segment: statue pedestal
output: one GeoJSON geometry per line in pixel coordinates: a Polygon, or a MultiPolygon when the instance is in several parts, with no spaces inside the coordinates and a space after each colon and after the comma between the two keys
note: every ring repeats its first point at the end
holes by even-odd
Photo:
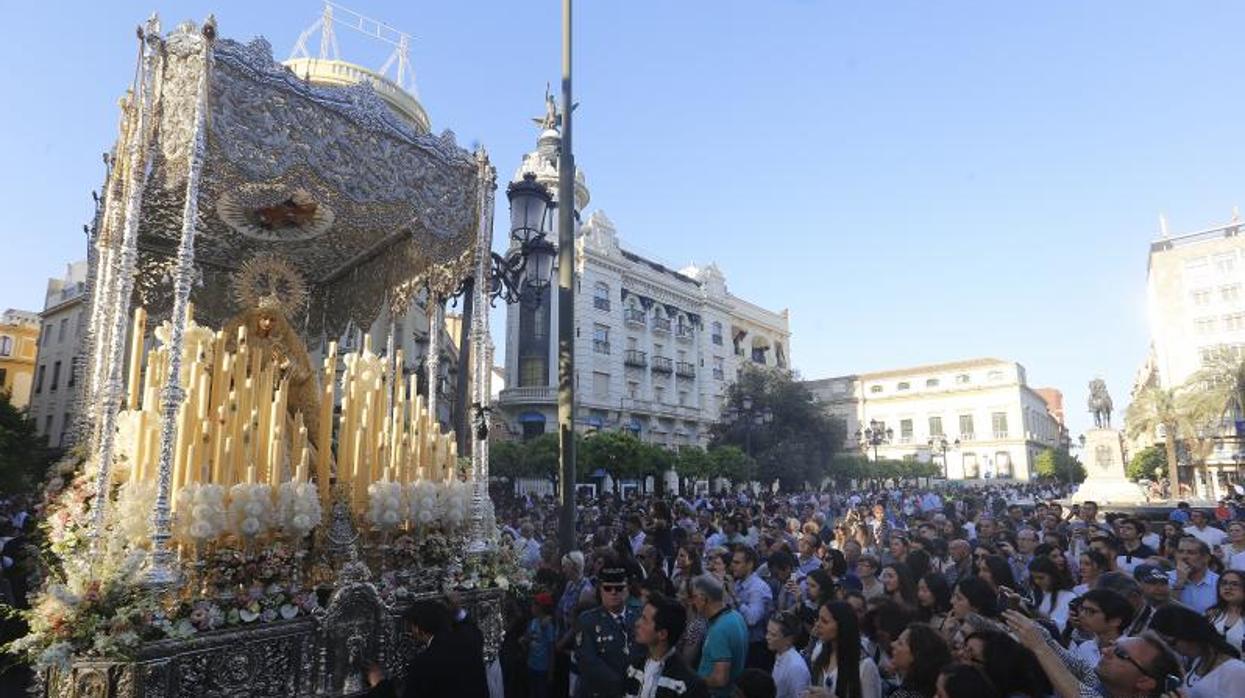
{"type": "Polygon", "coordinates": [[[1123,440],[1120,432],[1112,429],[1093,429],[1085,433],[1086,442],[1083,451],[1083,461],[1088,477],[1071,498],[1072,502],[1094,501],[1099,504],[1142,504],[1147,500],[1141,487],[1127,479],[1125,474],[1123,452],[1123,440]]]}

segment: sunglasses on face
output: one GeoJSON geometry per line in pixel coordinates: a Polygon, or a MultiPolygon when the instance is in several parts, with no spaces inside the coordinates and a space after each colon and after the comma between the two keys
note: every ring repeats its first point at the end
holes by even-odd
{"type": "Polygon", "coordinates": [[[1131,664],[1144,675],[1154,678],[1153,674],[1136,661],[1123,647],[1116,645],[1113,650],[1114,656],[1131,664]]]}
{"type": "Polygon", "coordinates": [[[625,585],[602,585],[601,590],[606,593],[620,593],[625,589],[625,585]]]}

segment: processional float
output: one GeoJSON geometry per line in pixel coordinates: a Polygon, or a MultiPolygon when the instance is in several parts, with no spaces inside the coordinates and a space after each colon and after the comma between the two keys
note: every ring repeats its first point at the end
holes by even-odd
{"type": "MultiPolygon", "coordinates": [[[[276,62],[263,38],[244,44],[217,38],[215,23],[183,24],[164,37],[154,17],[140,31],[135,85],[122,102],[119,133],[95,227],[78,452],[47,486],[45,515],[54,568],[31,613],[32,633],[19,643],[40,669],[47,696],[234,696],[348,695],[362,688],[364,662],[379,661],[400,678],[412,649],[396,619],[412,600],[454,589],[482,625],[490,653],[501,636],[501,598],[512,568],[493,544],[495,527],[487,492],[487,440],[473,434],[471,454],[461,454],[437,418],[438,359],[444,303],[468,277],[487,278],[496,174],[483,150],[471,153],[457,146],[452,133],[428,136],[394,114],[366,81],[346,88],[316,86],[276,62]],[[409,374],[393,327],[415,302],[425,308],[430,320],[426,397],[419,394],[419,373],[409,374]],[[391,319],[387,336],[362,331],[391,319]],[[336,340],[362,334],[347,350],[336,340]]],[[[490,362],[486,311],[472,316],[472,401],[487,415],[490,362]]],[[[486,308],[488,284],[478,283],[476,307],[486,308]]]]}

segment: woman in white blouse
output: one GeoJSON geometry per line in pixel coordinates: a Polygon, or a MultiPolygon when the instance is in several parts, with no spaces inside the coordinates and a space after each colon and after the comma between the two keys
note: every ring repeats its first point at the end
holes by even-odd
{"type": "Polygon", "coordinates": [[[768,622],[765,639],[768,648],[775,656],[772,675],[776,688],[775,698],[802,698],[805,689],[809,687],[811,679],[808,667],[804,659],[793,646],[803,629],[803,624],[798,615],[791,611],[774,615],[768,622]]]}
{"type": "Polygon", "coordinates": [[[882,698],[882,684],[878,669],[872,659],[866,656],[862,657],[859,624],[851,605],[845,602],[833,601],[822,606],[813,629],[813,636],[816,641],[811,645],[810,660],[812,684],[839,698],[882,698]]]}
{"type": "Polygon", "coordinates": [[[1055,563],[1049,557],[1035,557],[1028,566],[1033,590],[1035,610],[1039,615],[1053,621],[1057,626],[1060,633],[1064,632],[1069,616],[1069,603],[1076,595],[1072,591],[1061,587],[1061,576],[1055,563]]]}
{"type": "Polygon", "coordinates": [[[1223,571],[1217,583],[1217,602],[1209,608],[1206,614],[1217,632],[1234,648],[1239,652],[1245,652],[1245,598],[1245,572],[1235,569],[1223,571]]]}

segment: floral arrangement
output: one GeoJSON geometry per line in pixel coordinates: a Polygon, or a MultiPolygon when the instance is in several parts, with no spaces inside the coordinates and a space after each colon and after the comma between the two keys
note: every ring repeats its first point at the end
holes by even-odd
{"type": "Polygon", "coordinates": [[[258,484],[238,483],[231,488],[228,508],[230,532],[247,540],[251,540],[269,530],[273,523],[274,509],[270,486],[266,484],[258,484]]]}
{"type": "Polygon", "coordinates": [[[393,531],[403,520],[403,488],[401,483],[383,479],[372,483],[368,487],[369,506],[368,511],[368,520],[376,528],[383,531],[393,531]]]}
{"type": "Polygon", "coordinates": [[[215,538],[227,529],[227,512],[225,502],[225,489],[222,485],[193,483],[177,491],[178,516],[176,518],[179,538],[198,544],[203,544],[215,538]]]}
{"type": "Polygon", "coordinates": [[[281,484],[278,494],[277,515],[280,527],[289,538],[296,540],[304,539],[321,522],[322,514],[318,490],[315,483],[307,482],[286,482],[281,484]]]}

